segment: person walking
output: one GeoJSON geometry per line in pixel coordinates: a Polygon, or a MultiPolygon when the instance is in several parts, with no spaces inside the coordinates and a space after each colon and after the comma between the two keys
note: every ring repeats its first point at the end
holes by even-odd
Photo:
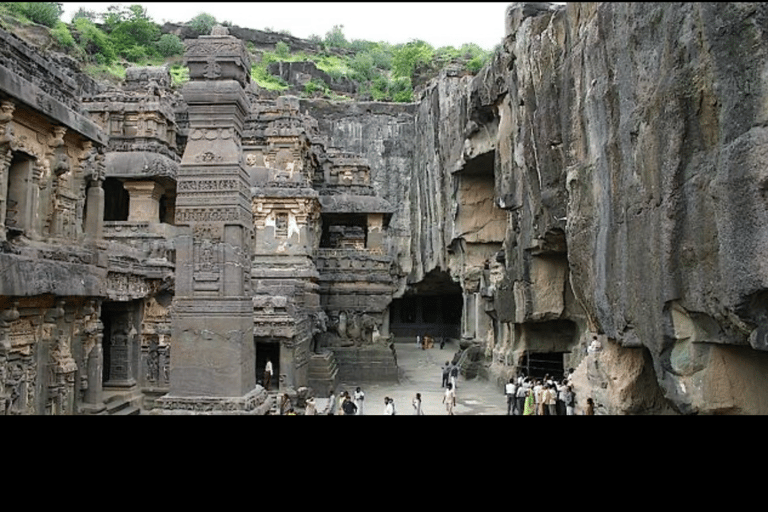
{"type": "Polygon", "coordinates": [[[513,415],[516,407],[516,397],[517,387],[516,382],[514,378],[510,378],[508,382],[505,387],[505,392],[507,399],[507,415],[513,415]]]}
{"type": "Polygon", "coordinates": [[[417,415],[423,415],[421,394],[420,393],[416,393],[416,394],[412,402],[412,403],[414,410],[414,414],[417,415]]]}
{"type": "Polygon", "coordinates": [[[451,369],[451,365],[447,360],[442,368],[442,379],[441,388],[445,388],[447,385],[449,381],[449,374],[451,369]]]}
{"type": "Polygon", "coordinates": [[[450,371],[450,384],[451,384],[454,391],[457,389],[457,381],[459,373],[459,368],[458,364],[453,364],[450,371]]]}
{"type": "Polygon", "coordinates": [[[354,394],[354,401],[357,408],[357,415],[363,415],[363,407],[365,395],[361,388],[357,387],[354,394]]]}
{"type": "Polygon", "coordinates": [[[587,398],[587,404],[586,408],[584,412],[584,415],[594,415],[594,402],[592,398],[587,398]]]}
{"type": "Polygon", "coordinates": [[[453,411],[456,404],[456,395],[455,390],[452,384],[448,383],[446,391],[443,398],[443,402],[446,406],[446,409],[449,415],[454,415],[453,411]]]}

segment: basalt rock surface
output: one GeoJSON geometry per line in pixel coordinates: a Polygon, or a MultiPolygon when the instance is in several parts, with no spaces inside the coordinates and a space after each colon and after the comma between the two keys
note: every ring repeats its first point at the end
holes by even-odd
{"type": "Polygon", "coordinates": [[[434,271],[448,272],[462,287],[465,303],[463,336],[484,344],[489,374],[503,382],[518,370],[522,356],[537,353],[563,353],[565,367],[573,367],[579,412],[588,396],[596,399],[598,413],[756,414],[768,412],[768,352],[768,229],[767,95],[768,7],[758,3],[574,3],[564,6],[542,3],[514,3],[508,8],[503,49],[475,76],[454,76],[448,71],[422,89],[414,106],[367,107],[361,103],[338,112],[311,101],[303,102],[336,144],[369,157],[377,189],[398,209],[392,217],[392,248],[400,273],[400,294],[412,290],[434,271]],[[597,353],[586,350],[594,336],[603,347],[597,353]]]}

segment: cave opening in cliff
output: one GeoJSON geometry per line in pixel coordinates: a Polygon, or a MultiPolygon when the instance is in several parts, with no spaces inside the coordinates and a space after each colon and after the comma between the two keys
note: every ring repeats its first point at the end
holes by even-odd
{"type": "Polygon", "coordinates": [[[404,297],[393,300],[390,306],[390,330],[396,338],[405,341],[415,340],[416,336],[430,336],[436,339],[445,338],[459,338],[461,334],[461,324],[463,301],[461,287],[453,281],[448,273],[438,269],[429,273],[423,280],[409,288],[404,297]]]}
{"type": "Polygon", "coordinates": [[[522,329],[521,334],[525,341],[526,349],[517,361],[517,371],[536,378],[542,378],[547,375],[557,380],[561,379],[564,374],[566,359],[570,354],[578,337],[576,324],[572,321],[565,319],[558,319],[539,322],[529,322],[521,325],[522,329]]]}
{"type": "Polygon", "coordinates": [[[518,374],[521,372],[530,377],[542,379],[548,376],[557,381],[561,379],[565,372],[564,359],[567,352],[534,352],[526,351],[520,359],[518,363],[518,374]]]}

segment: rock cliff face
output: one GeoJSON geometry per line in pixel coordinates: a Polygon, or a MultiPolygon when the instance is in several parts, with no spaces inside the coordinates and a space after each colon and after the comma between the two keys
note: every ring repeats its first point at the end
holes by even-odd
{"type": "Polygon", "coordinates": [[[595,398],[598,413],[768,413],[768,281],[768,64],[768,5],[756,3],[574,3],[566,5],[511,3],[503,49],[475,78],[443,75],[423,89],[417,103],[410,107],[355,106],[360,112],[322,113],[317,102],[306,102],[335,143],[370,158],[377,188],[398,209],[391,220],[403,294],[439,268],[462,286],[465,307],[462,330],[464,337],[484,343],[489,375],[503,381],[531,354],[562,354],[566,368],[573,367],[577,399],[595,398]],[[603,348],[594,354],[585,349],[595,335],[603,348]]]}

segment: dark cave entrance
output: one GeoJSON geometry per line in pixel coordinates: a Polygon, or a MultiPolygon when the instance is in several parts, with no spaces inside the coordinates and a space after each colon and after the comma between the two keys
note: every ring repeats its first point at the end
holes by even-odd
{"type": "Polygon", "coordinates": [[[564,359],[567,352],[532,352],[526,351],[520,359],[518,366],[518,374],[521,372],[527,376],[539,379],[549,376],[554,380],[559,382],[562,378],[565,372],[564,359]]]}
{"type": "Polygon", "coordinates": [[[461,338],[461,323],[463,303],[462,292],[460,286],[452,280],[448,274],[438,269],[429,273],[421,282],[411,287],[404,297],[393,300],[390,306],[390,332],[401,341],[415,341],[416,336],[430,336],[438,340],[443,337],[448,338],[461,338]]]}

